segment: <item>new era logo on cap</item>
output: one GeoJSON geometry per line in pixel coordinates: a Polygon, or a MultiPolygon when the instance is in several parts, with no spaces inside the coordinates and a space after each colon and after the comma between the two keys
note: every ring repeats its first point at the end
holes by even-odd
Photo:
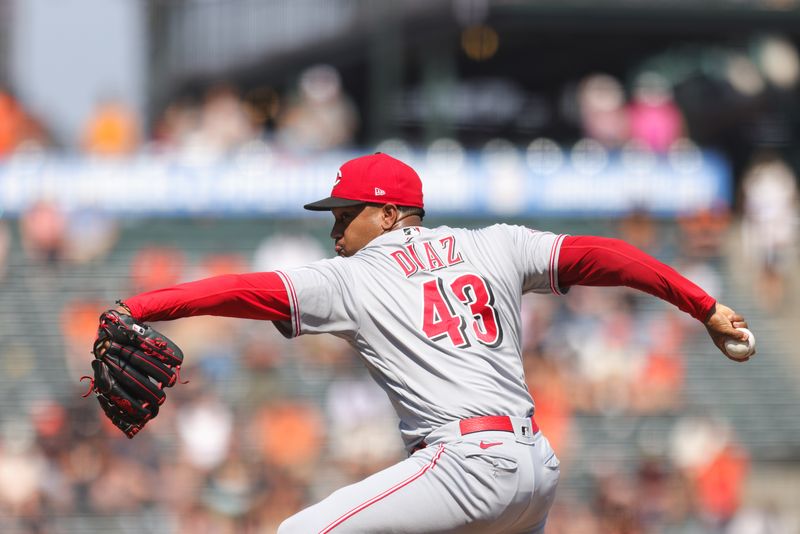
{"type": "Polygon", "coordinates": [[[383,204],[390,203],[401,206],[424,207],[421,181],[414,169],[399,160],[382,153],[377,153],[349,160],[339,170],[330,197],[305,205],[305,209],[320,211],[355,205],[368,202],[374,202],[383,204]]]}

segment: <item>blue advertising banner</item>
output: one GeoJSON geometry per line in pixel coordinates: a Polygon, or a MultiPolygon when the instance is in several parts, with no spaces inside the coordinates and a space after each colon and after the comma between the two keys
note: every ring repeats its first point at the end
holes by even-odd
{"type": "MultiPolygon", "coordinates": [[[[660,155],[649,153],[589,151],[541,155],[509,150],[496,154],[463,152],[453,155],[407,154],[403,158],[421,174],[427,210],[438,215],[471,215],[605,217],[619,216],[634,209],[644,209],[656,215],[668,216],[732,203],[732,176],[727,162],[717,154],[698,150],[660,155]]],[[[0,163],[0,208],[5,216],[15,216],[42,198],[54,202],[67,212],[91,209],[121,216],[303,216],[302,204],[328,195],[340,164],[358,154],[338,153],[306,158],[278,155],[267,151],[211,161],[173,157],[145,156],[122,160],[23,155],[0,163]]]]}

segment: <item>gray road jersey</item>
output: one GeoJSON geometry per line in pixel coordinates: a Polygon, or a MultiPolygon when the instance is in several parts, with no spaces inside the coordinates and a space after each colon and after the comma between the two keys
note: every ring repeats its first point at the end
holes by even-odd
{"type": "Polygon", "coordinates": [[[280,273],[290,297],[291,321],[275,323],[284,335],[330,333],[346,339],[358,351],[371,375],[387,393],[400,419],[400,430],[407,447],[411,447],[432,430],[455,419],[484,415],[526,416],[533,412],[533,401],[525,383],[521,357],[521,295],[527,292],[560,293],[556,273],[562,236],[518,226],[496,225],[476,230],[442,227],[431,229],[420,227],[402,228],[378,237],[352,257],[325,260],[280,273]]]}

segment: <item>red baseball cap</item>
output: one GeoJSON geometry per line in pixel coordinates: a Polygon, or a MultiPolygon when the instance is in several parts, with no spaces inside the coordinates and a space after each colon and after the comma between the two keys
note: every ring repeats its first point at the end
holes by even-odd
{"type": "Polygon", "coordinates": [[[414,169],[397,159],[382,153],[359,157],[346,162],[340,168],[329,197],[304,205],[305,210],[324,211],[339,207],[347,207],[365,203],[393,204],[397,205],[423,208],[423,197],[421,180],[414,169]]]}

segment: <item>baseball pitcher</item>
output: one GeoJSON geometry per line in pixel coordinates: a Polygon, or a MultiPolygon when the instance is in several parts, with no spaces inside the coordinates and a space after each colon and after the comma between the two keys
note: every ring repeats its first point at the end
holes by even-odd
{"type": "MultiPolygon", "coordinates": [[[[355,158],[339,168],[330,197],[304,206],[307,210],[331,210],[335,221],[331,232],[337,257],[290,270],[214,277],[125,298],[121,309],[131,317],[113,324],[136,324],[199,315],[212,315],[270,320],[286,336],[327,333],[346,339],[358,352],[371,375],[389,397],[400,419],[400,432],[408,453],[407,459],[331,495],[282,522],[279,533],[542,533],[559,479],[559,460],[535,420],[534,402],[525,384],[521,356],[521,297],[527,292],[563,294],[573,285],[630,286],[666,300],[704,324],[720,351],[727,339],[746,340],[744,319],[669,267],[620,240],[586,236],[569,236],[500,224],[476,230],[422,227],[424,208],[421,180],[410,166],[381,153],[355,158]]],[[[109,380],[107,368],[94,366],[106,371],[102,387],[94,386],[107,415],[138,431],[154,414],[145,410],[144,420],[116,405],[106,391],[127,382],[109,380]]],[[[116,368],[127,351],[113,344],[116,368]]],[[[94,350],[101,361],[107,342],[94,350]]]]}

